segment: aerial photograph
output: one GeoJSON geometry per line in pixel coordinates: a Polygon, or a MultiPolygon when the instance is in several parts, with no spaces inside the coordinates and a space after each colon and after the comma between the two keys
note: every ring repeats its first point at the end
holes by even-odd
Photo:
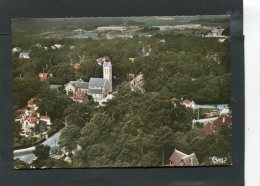
{"type": "Polygon", "coordinates": [[[168,168],[202,166],[232,166],[232,125],[230,43],[230,15],[199,15],[197,16],[160,16],[138,17],[97,17],[75,18],[22,18],[12,19],[12,87],[13,115],[12,119],[13,135],[13,165],[15,169],[83,168],[126,168],[133,167],[168,168]]]}

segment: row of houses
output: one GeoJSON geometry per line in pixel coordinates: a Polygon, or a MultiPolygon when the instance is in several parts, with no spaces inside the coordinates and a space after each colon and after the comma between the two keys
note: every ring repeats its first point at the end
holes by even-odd
{"type": "MultiPolygon", "coordinates": [[[[31,49],[29,50],[23,50],[19,47],[14,47],[12,50],[12,54],[19,53],[19,59],[30,59],[30,55],[31,49]]],[[[55,44],[49,47],[54,50],[56,49],[60,49],[64,46],[60,44],[55,44]]],[[[35,47],[45,49],[43,50],[48,50],[48,47],[42,46],[41,44],[37,43],[35,46],[35,47]]]]}
{"type": "Polygon", "coordinates": [[[26,137],[33,136],[37,136],[37,133],[47,131],[52,124],[51,121],[50,117],[46,115],[42,117],[38,111],[39,107],[37,106],[37,102],[36,98],[30,98],[27,103],[27,107],[25,108],[16,110],[17,117],[16,117],[15,121],[20,123],[19,124],[21,125],[21,130],[22,128],[20,135],[26,137]]]}

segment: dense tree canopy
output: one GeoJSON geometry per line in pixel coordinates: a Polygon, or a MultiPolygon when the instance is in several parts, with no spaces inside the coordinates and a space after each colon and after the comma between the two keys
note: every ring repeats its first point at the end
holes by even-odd
{"type": "MultiPolygon", "coordinates": [[[[195,111],[186,107],[179,102],[173,103],[172,98],[193,100],[197,103],[207,104],[230,103],[231,81],[229,49],[229,39],[219,43],[218,38],[197,37],[191,34],[174,34],[170,32],[160,32],[155,29],[149,30],[145,28],[148,33],[155,34],[151,37],[136,37],[129,39],[116,38],[111,40],[103,39],[96,40],[90,39],[75,40],[69,39],[59,39],[55,40],[38,37],[32,37],[25,42],[26,35],[22,33],[14,33],[14,45],[31,51],[31,59],[22,60],[14,53],[13,58],[13,75],[14,79],[13,94],[14,110],[25,107],[29,98],[36,97],[38,101],[39,110],[42,115],[47,114],[52,118],[53,122],[52,130],[57,130],[61,128],[65,119],[68,125],[63,129],[59,143],[61,147],[66,149],[72,157],[72,167],[79,167],[161,166],[166,164],[172,152],[176,148],[186,153],[195,152],[201,164],[209,165],[208,159],[213,156],[228,157],[231,161],[231,132],[229,128],[225,128],[217,135],[205,135],[200,128],[192,128],[192,119],[195,111]],[[114,99],[107,102],[105,106],[99,107],[90,99],[86,99],[83,103],[74,102],[62,92],[53,91],[49,88],[51,84],[63,85],[79,78],[89,82],[89,77],[102,77],[102,66],[96,63],[96,58],[108,56],[112,59],[113,71],[113,85],[114,99]],[[142,73],[144,77],[144,85],[145,93],[134,92],[130,91],[129,82],[129,74],[137,75],[142,73]],[[143,45],[150,45],[152,50],[149,56],[144,56],[140,53],[143,45]],[[43,82],[38,80],[38,73],[43,71],[49,74],[49,79],[43,82]],[[78,70],[73,70],[70,64],[79,62],[79,55],[85,55],[78,70]],[[57,42],[65,46],[54,50],[49,47],[57,42]],[[72,156],[71,152],[76,149],[77,145],[81,146],[81,150],[72,156]],[[46,46],[48,50],[34,47],[36,43],[46,46]],[[128,58],[135,58],[134,62],[130,62],[128,58]],[[162,38],[167,42],[159,43],[162,38]]],[[[20,130],[17,126],[16,131],[20,130]]]]}

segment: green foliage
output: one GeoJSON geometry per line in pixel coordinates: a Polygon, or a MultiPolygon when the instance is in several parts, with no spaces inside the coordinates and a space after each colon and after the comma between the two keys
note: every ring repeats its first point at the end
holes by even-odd
{"type": "Polygon", "coordinates": [[[14,168],[17,169],[29,169],[30,168],[29,164],[26,163],[18,159],[15,159],[14,162],[14,168]]]}
{"type": "Polygon", "coordinates": [[[33,154],[39,158],[40,159],[45,159],[49,157],[50,149],[50,147],[48,146],[42,145],[38,145],[35,147],[35,151],[34,149],[33,154]]]}
{"type": "Polygon", "coordinates": [[[36,159],[32,164],[32,166],[39,169],[40,168],[70,168],[70,164],[66,163],[64,160],[60,159],[47,158],[45,159],[36,159]]]}
{"type": "Polygon", "coordinates": [[[66,107],[66,108],[64,111],[64,115],[66,118],[69,125],[75,125],[79,127],[80,128],[84,127],[86,122],[89,121],[93,113],[95,107],[94,106],[91,102],[83,103],[74,102],[74,103],[66,107]]]}
{"type": "Polygon", "coordinates": [[[62,133],[60,137],[60,139],[58,143],[60,144],[60,146],[65,148],[65,150],[67,150],[70,154],[77,146],[77,141],[79,137],[80,129],[75,125],[68,125],[62,132],[62,133]]]}
{"type": "MultiPolygon", "coordinates": [[[[22,108],[26,105],[29,98],[37,96],[40,115],[48,114],[54,122],[48,134],[52,134],[61,129],[66,118],[68,125],[62,132],[59,144],[69,152],[72,159],[72,167],[109,167],[160,166],[165,164],[175,148],[188,154],[195,152],[200,162],[205,165],[210,165],[208,159],[212,156],[225,156],[231,160],[231,141],[229,129],[221,130],[218,135],[205,135],[199,126],[192,128],[192,120],[197,114],[190,109],[185,107],[179,103],[174,104],[170,101],[173,97],[193,100],[197,103],[210,104],[230,102],[231,86],[231,79],[229,50],[230,44],[228,39],[221,44],[217,38],[208,38],[196,37],[207,33],[203,30],[195,31],[184,30],[181,34],[169,31],[163,32],[145,26],[144,31],[155,35],[151,37],[135,37],[127,40],[119,38],[108,40],[102,39],[98,40],[86,39],[81,40],[63,39],[48,39],[38,34],[14,33],[14,45],[26,50],[31,49],[30,60],[20,60],[17,55],[13,55],[13,71],[14,83],[13,90],[14,110],[22,108]],[[102,107],[98,107],[89,96],[83,103],[74,102],[61,92],[50,91],[50,84],[64,85],[70,81],[80,78],[86,81],[91,77],[102,77],[102,67],[96,63],[96,59],[106,55],[111,58],[113,67],[113,86],[115,98],[109,101],[102,107]],[[145,93],[130,92],[128,74],[137,75],[141,72],[144,76],[144,85],[145,93]],[[64,44],[63,48],[56,50],[49,49],[45,51],[34,47],[36,42],[48,47],[56,43],[64,44]],[[151,45],[152,51],[150,55],[145,57],[140,55],[141,48],[147,44],[151,45]],[[38,80],[38,73],[44,71],[53,76],[43,83],[38,80]],[[78,70],[72,70],[71,63],[78,62],[78,54],[85,56],[78,70]],[[77,145],[82,146],[81,150],[72,155],[72,151],[76,149],[77,145]],[[158,41],[163,38],[167,41],[162,44],[158,41]],[[135,58],[135,62],[129,62],[129,58],[135,58]],[[69,49],[69,46],[75,46],[75,50],[69,49]]],[[[41,167],[45,165],[51,166],[62,167],[62,160],[55,164],[53,159],[35,161],[36,167],[41,167]]],[[[15,140],[22,144],[29,142],[35,142],[34,138],[15,140]]],[[[19,127],[15,127],[14,136],[18,139],[19,127]]],[[[140,18],[135,24],[142,24],[144,20],[140,18]]],[[[57,34],[62,36],[62,32],[57,34]]]]}

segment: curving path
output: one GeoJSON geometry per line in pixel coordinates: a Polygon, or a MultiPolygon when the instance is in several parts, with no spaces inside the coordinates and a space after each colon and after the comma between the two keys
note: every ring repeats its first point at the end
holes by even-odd
{"type": "MultiPolygon", "coordinates": [[[[33,153],[34,149],[35,151],[35,146],[27,148],[16,150],[13,151],[14,159],[18,159],[17,158],[27,163],[31,163],[36,157],[33,153]]],[[[51,147],[52,148],[58,147],[59,146],[58,143],[61,133],[62,130],[52,136],[42,143],[43,145],[47,145],[51,147]]]]}

